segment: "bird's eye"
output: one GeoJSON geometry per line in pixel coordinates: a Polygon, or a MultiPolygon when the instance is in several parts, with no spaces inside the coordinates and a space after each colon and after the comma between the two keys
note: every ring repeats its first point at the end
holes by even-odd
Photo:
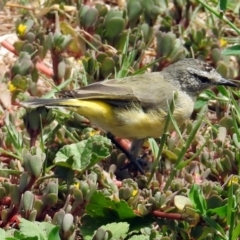
{"type": "Polygon", "coordinates": [[[202,83],[209,83],[210,81],[211,80],[207,77],[202,76],[198,76],[198,78],[201,82],[202,83]]]}

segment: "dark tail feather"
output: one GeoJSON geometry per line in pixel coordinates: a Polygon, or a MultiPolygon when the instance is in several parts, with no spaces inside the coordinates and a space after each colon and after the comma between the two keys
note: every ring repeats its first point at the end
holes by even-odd
{"type": "Polygon", "coordinates": [[[60,99],[33,99],[24,101],[20,103],[23,106],[27,108],[33,108],[47,106],[45,107],[50,106],[56,107],[59,106],[65,106],[69,105],[67,104],[66,103],[68,99],[67,98],[64,98],[60,99]]]}

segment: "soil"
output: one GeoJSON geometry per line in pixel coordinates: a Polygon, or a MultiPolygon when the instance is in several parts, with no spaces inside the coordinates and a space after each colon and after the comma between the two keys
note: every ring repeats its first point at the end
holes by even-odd
{"type": "MultiPolygon", "coordinates": [[[[1,11],[0,12],[0,43],[5,40],[12,44],[17,40],[17,37],[15,33],[15,23],[19,15],[15,10],[6,7],[1,11]]],[[[16,56],[3,47],[1,45],[0,52],[0,70],[1,68],[0,75],[0,79],[4,76],[5,72],[9,70],[9,68],[16,60],[16,56]]]]}

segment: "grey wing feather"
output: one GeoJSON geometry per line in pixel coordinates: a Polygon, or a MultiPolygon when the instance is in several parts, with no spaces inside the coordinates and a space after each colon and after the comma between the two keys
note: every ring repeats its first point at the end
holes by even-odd
{"type": "Polygon", "coordinates": [[[95,83],[79,89],[77,90],[64,91],[60,92],[60,95],[66,97],[72,97],[80,99],[125,99],[132,100],[136,99],[136,96],[134,96],[132,89],[124,86],[111,85],[107,85],[101,82],[97,83],[95,83]]]}
{"type": "MultiPolygon", "coordinates": [[[[61,96],[66,97],[72,97],[80,99],[101,99],[113,105],[118,106],[124,106],[128,105],[133,102],[138,102],[142,107],[146,108],[159,107],[159,105],[166,106],[166,101],[172,100],[172,94],[166,93],[166,89],[169,89],[168,86],[164,86],[164,91],[161,83],[162,77],[160,73],[156,71],[156,73],[147,73],[140,75],[133,76],[119,79],[108,80],[91,84],[78,90],[74,90],[70,91],[60,92],[61,96]],[[154,81],[154,84],[151,84],[151,81],[154,81]],[[152,76],[149,79],[149,74],[152,76]]],[[[171,84],[166,82],[165,81],[164,85],[171,84]]]]}

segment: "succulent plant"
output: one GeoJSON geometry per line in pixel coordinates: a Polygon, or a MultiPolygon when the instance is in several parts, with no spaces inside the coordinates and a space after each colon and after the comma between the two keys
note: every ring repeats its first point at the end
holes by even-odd
{"type": "Polygon", "coordinates": [[[126,156],[117,149],[104,137],[105,133],[90,125],[89,121],[76,113],[68,112],[64,110],[40,108],[28,111],[19,106],[19,102],[30,97],[40,97],[48,92],[44,97],[52,97],[56,91],[68,90],[106,79],[117,78],[150,70],[159,71],[170,64],[186,57],[200,58],[211,63],[224,78],[239,78],[239,57],[231,58],[221,50],[234,39],[229,38],[229,28],[225,25],[231,15],[220,3],[221,13],[214,10],[212,14],[221,14],[225,23],[219,24],[214,16],[211,20],[207,11],[211,6],[203,8],[200,4],[201,0],[175,0],[171,1],[151,0],[127,0],[121,7],[119,0],[116,6],[86,1],[53,1],[20,18],[16,23],[15,29],[19,39],[13,45],[18,58],[1,81],[0,102],[0,225],[7,233],[9,228],[17,228],[11,237],[23,236],[25,220],[36,229],[44,228],[45,236],[24,236],[26,238],[57,239],[71,240],[76,238],[109,239],[131,238],[156,239],[229,239],[238,233],[239,191],[240,134],[239,129],[240,118],[238,113],[239,97],[238,91],[230,92],[220,86],[202,93],[196,103],[196,108],[190,120],[180,128],[168,133],[160,139],[149,141],[141,152],[142,156],[149,164],[146,176],[140,176],[126,168],[126,156]],[[208,115],[201,123],[202,114],[199,110],[208,103],[209,108],[208,115]],[[42,62],[50,59],[52,70],[48,69],[42,62]],[[49,79],[42,77],[42,71],[49,79]],[[54,86],[52,90],[44,85],[54,86]],[[158,157],[159,146],[162,148],[158,157]],[[202,24],[206,17],[208,22],[202,24]],[[47,235],[45,230],[50,229],[47,235]]]}
{"type": "Polygon", "coordinates": [[[157,52],[156,59],[160,59],[157,68],[158,70],[162,70],[162,69],[170,64],[175,62],[185,57],[186,52],[182,45],[181,44],[180,39],[176,39],[176,36],[172,33],[171,32],[167,33],[161,32],[160,31],[156,33],[157,47],[157,52]]]}

